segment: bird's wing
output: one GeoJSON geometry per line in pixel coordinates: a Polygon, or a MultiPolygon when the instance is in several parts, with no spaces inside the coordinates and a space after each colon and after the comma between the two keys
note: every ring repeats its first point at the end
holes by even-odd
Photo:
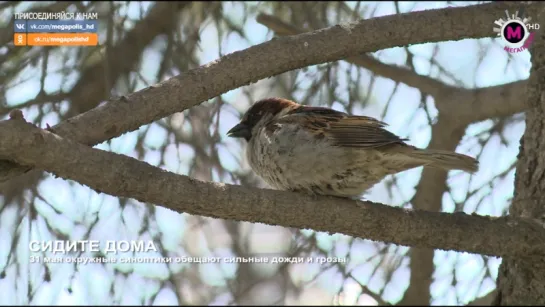
{"type": "Polygon", "coordinates": [[[393,144],[405,145],[407,139],[403,139],[383,128],[388,124],[371,117],[349,115],[345,113],[326,108],[305,106],[297,109],[287,114],[273,123],[273,125],[292,124],[297,124],[320,138],[324,137],[330,140],[337,146],[357,148],[375,148],[393,144]]]}

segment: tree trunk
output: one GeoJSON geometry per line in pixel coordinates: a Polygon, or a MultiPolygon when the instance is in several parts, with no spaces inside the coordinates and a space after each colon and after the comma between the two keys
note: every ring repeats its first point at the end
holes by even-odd
{"type": "MultiPolygon", "coordinates": [[[[528,94],[527,99],[529,110],[526,114],[526,130],[521,140],[520,151],[515,180],[515,193],[510,215],[536,220],[538,227],[542,227],[545,220],[545,35],[545,31],[535,31],[535,39],[531,48],[532,64],[531,79],[527,89],[528,94]]],[[[530,250],[527,258],[504,258],[498,274],[498,296],[495,301],[496,305],[545,305],[545,258],[531,255],[530,250]]],[[[541,19],[536,17],[536,21],[541,19]]]]}

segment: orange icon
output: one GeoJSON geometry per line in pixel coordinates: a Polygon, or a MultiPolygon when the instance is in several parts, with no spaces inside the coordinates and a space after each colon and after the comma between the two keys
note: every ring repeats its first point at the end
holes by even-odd
{"type": "Polygon", "coordinates": [[[14,45],[17,46],[26,46],[27,44],[27,34],[25,33],[15,33],[14,36],[14,45]]]}

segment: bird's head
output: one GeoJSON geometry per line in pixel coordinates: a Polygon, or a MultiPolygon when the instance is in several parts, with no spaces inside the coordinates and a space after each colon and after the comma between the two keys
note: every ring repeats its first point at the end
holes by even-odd
{"type": "Polygon", "coordinates": [[[281,98],[268,98],[256,102],[244,115],[240,122],[227,132],[228,137],[243,138],[247,141],[249,141],[254,133],[273,119],[280,117],[297,108],[299,105],[292,101],[281,98]]]}

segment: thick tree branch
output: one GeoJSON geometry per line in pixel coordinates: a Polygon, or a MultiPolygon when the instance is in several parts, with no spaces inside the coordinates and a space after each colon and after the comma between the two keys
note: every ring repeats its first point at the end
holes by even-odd
{"type": "Polygon", "coordinates": [[[14,115],[13,119],[0,122],[0,156],[25,165],[29,165],[67,179],[75,180],[96,190],[118,197],[126,197],[163,206],[175,211],[196,215],[304,229],[311,229],[403,245],[461,251],[496,256],[510,256],[545,255],[545,229],[537,223],[527,220],[508,217],[494,218],[460,213],[452,214],[401,209],[370,202],[363,202],[331,197],[313,197],[305,194],[203,182],[185,176],[174,174],[127,156],[92,148],[36,127],[14,115]]]}
{"type": "MultiPolygon", "coordinates": [[[[367,55],[360,55],[346,58],[345,61],[369,70],[376,74],[418,89],[435,97],[444,96],[456,96],[456,103],[450,103],[453,99],[436,100],[439,109],[449,116],[457,120],[452,122],[459,127],[464,127],[470,123],[490,118],[509,116],[524,111],[526,107],[524,98],[527,80],[496,86],[474,89],[457,88],[430,77],[417,74],[413,71],[400,66],[385,64],[367,55]]],[[[288,24],[273,16],[265,14],[261,14],[257,16],[257,21],[281,36],[294,35],[304,32],[293,25],[288,24]]]]}
{"type": "MultiPolygon", "coordinates": [[[[437,95],[442,91],[451,87],[442,82],[433,78],[427,76],[419,75],[408,69],[394,65],[385,64],[374,58],[368,55],[364,54],[343,59],[347,62],[362,67],[382,76],[405,84],[412,87],[417,88],[433,96],[437,95]]],[[[260,23],[276,33],[277,35],[282,36],[296,35],[304,32],[304,31],[282,21],[274,16],[266,14],[259,14],[256,19],[260,23]]]]}
{"type": "MultiPolygon", "coordinates": [[[[89,145],[94,145],[113,138],[174,113],[179,112],[238,87],[291,70],[308,66],[337,60],[362,53],[411,44],[493,36],[489,28],[496,17],[503,14],[506,9],[522,9],[531,10],[535,3],[528,4],[505,2],[490,3],[466,7],[432,10],[375,18],[331,27],[294,36],[280,38],[227,55],[216,61],[194,69],[149,88],[141,90],[119,100],[114,100],[80,115],[65,121],[54,127],[55,134],[89,145]]],[[[29,169],[4,161],[0,161],[0,183],[29,169]]]]}

